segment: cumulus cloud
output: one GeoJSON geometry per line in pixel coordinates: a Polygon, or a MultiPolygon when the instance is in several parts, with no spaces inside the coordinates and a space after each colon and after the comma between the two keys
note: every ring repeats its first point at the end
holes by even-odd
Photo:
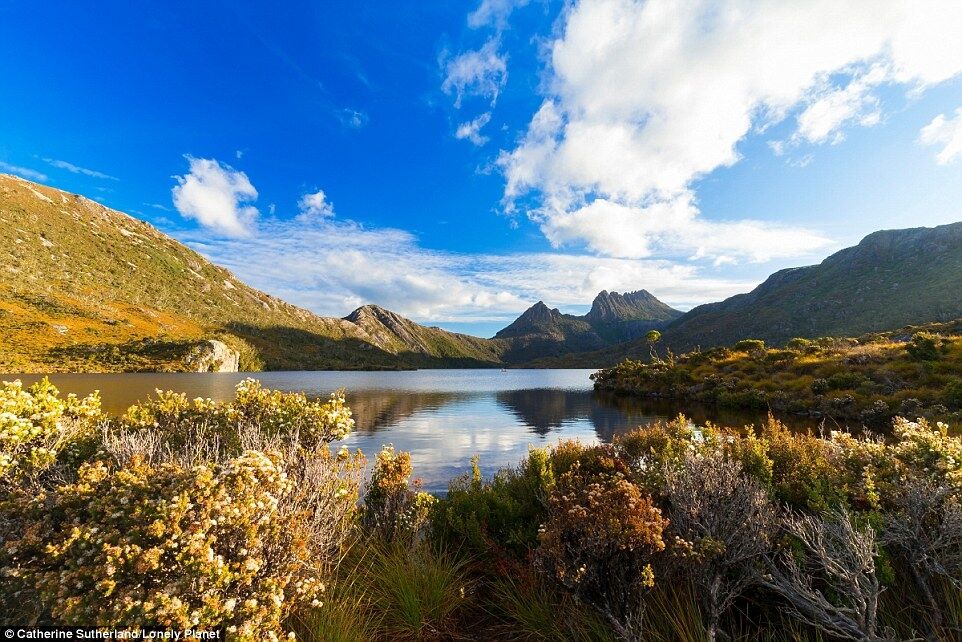
{"type": "Polygon", "coordinates": [[[592,0],[573,3],[564,14],[558,37],[550,45],[546,97],[515,149],[503,152],[498,161],[506,177],[505,208],[511,212],[523,202],[548,237],[557,244],[582,243],[600,255],[637,256],[678,244],[709,260],[745,258],[760,260],[808,253],[826,244],[821,234],[755,221],[714,222],[697,211],[693,190],[697,179],[741,160],[737,144],[751,133],[792,118],[795,130],[788,141],[776,141],[773,151],[784,154],[785,146],[840,141],[845,126],[878,124],[882,116],[877,90],[881,85],[901,85],[914,94],[962,72],[962,39],[957,38],[957,25],[962,23],[962,3],[946,0],[921,4],[906,0],[796,3],[729,0],[678,3],[670,0],[592,0]],[[597,229],[617,220],[622,228],[609,232],[597,229]]]}
{"type": "Polygon", "coordinates": [[[37,182],[45,182],[49,179],[47,175],[32,169],[0,161],[0,170],[37,182]]]}
{"type": "Polygon", "coordinates": [[[492,106],[496,103],[499,94],[507,80],[507,57],[499,52],[499,42],[497,38],[490,38],[480,49],[467,51],[448,59],[441,59],[445,75],[442,85],[443,92],[455,95],[455,107],[460,107],[465,96],[473,95],[489,99],[492,106]]]}
{"type": "Polygon", "coordinates": [[[200,159],[188,156],[189,173],[183,176],[174,176],[177,183],[172,189],[173,204],[179,213],[186,218],[193,219],[206,227],[229,236],[237,237],[250,236],[259,212],[249,203],[257,199],[258,194],[245,173],[213,159],[200,159]]]}
{"type": "Polygon", "coordinates": [[[316,192],[304,194],[298,201],[299,213],[297,219],[303,222],[331,217],[334,217],[334,211],[333,204],[328,201],[323,190],[317,190],[316,192]]]}
{"type": "Polygon", "coordinates": [[[477,146],[482,146],[490,139],[479,132],[491,119],[491,113],[487,112],[472,120],[461,124],[456,128],[455,137],[460,140],[468,140],[477,146]]]}
{"type": "Polygon", "coordinates": [[[481,321],[506,323],[539,299],[564,307],[586,305],[602,289],[624,291],[647,288],[671,304],[685,307],[750,289],[755,283],[704,277],[697,267],[660,260],[636,260],[550,253],[506,254],[472,254],[437,251],[421,247],[416,237],[406,231],[388,228],[371,229],[349,221],[315,219],[309,224],[294,220],[268,219],[261,221],[257,235],[247,239],[183,237],[192,247],[235,272],[241,280],[324,315],[342,316],[362,304],[374,302],[423,322],[481,321]]]}
{"type": "Polygon", "coordinates": [[[920,131],[919,140],[923,145],[939,145],[943,148],[936,154],[937,164],[944,165],[949,164],[962,155],[962,107],[956,109],[954,117],[948,117],[944,114],[938,115],[920,131]]]}
{"type": "Polygon", "coordinates": [[[625,258],[640,258],[652,256],[657,248],[671,248],[676,253],[686,253],[690,259],[712,258],[717,265],[735,262],[738,257],[760,262],[786,256],[797,256],[831,243],[827,238],[806,229],[774,225],[760,221],[744,220],[725,222],[709,222],[700,217],[697,209],[692,203],[690,194],[671,200],[658,201],[646,206],[633,206],[599,198],[576,210],[547,215],[542,222],[542,230],[554,247],[582,243],[596,253],[625,258]]]}
{"type": "Polygon", "coordinates": [[[99,171],[94,170],[78,166],[67,161],[49,158],[43,158],[44,161],[52,166],[66,170],[72,173],[80,174],[95,178],[118,181],[118,178],[99,171]]]}

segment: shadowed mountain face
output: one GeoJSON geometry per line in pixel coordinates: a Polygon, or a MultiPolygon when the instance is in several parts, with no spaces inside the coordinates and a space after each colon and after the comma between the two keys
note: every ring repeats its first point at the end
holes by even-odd
{"type": "Polygon", "coordinates": [[[669,307],[645,290],[625,294],[603,291],[597,295],[589,312],[583,316],[564,314],[557,309],[549,309],[541,300],[526,311],[510,325],[497,333],[496,339],[508,340],[509,344],[504,353],[504,360],[511,363],[523,363],[534,359],[558,356],[574,352],[596,350],[615,343],[640,337],[650,330],[663,327],[682,313],[669,307]]]}
{"type": "Polygon", "coordinates": [[[668,326],[664,332],[665,342],[677,350],[728,344],[743,338],[761,338],[775,345],[796,337],[855,335],[892,329],[911,324],[952,320],[962,315],[962,222],[937,227],[879,231],[866,236],[859,244],[831,255],[818,265],[782,270],[775,273],[751,292],[734,296],[721,302],[698,306],[668,326]]]}

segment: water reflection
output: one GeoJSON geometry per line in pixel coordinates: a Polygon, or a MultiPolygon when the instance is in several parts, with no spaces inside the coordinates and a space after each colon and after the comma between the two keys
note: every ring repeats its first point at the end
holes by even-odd
{"type": "MultiPolygon", "coordinates": [[[[683,412],[697,422],[709,420],[726,425],[740,425],[762,421],[765,413],[726,413],[714,408],[630,398],[592,391],[588,370],[426,370],[405,372],[274,372],[255,375],[265,386],[288,391],[304,391],[320,398],[341,387],[346,389],[356,422],[356,430],[344,440],[350,448],[358,447],[371,456],[387,443],[411,452],[415,467],[429,491],[445,490],[449,479],[468,470],[472,456],[479,455],[483,474],[490,475],[503,466],[515,465],[530,449],[568,438],[591,443],[611,441],[620,432],[683,412]]],[[[184,392],[190,397],[231,398],[234,387],[246,374],[190,374],[54,375],[51,379],[64,392],[83,394],[100,389],[107,412],[120,413],[132,403],[146,398],[159,388],[184,392]]],[[[37,376],[21,376],[25,384],[37,380],[37,376]]],[[[0,374],[0,381],[18,377],[0,374]]]]}

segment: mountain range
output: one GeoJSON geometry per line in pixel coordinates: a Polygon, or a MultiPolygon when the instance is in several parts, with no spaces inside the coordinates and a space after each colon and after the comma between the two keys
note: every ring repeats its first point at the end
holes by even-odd
{"type": "Polygon", "coordinates": [[[877,232],[815,265],[778,271],[751,292],[682,312],[663,303],[645,289],[627,293],[600,291],[585,316],[566,314],[539,301],[489,340],[425,326],[376,305],[364,305],[343,318],[323,317],[247,286],[228,271],[142,221],[80,196],[12,176],[0,174],[0,372],[261,369],[385,369],[434,367],[563,366],[596,367],[649,353],[644,336],[651,329],[661,330],[664,344],[677,351],[719,345],[750,337],[777,344],[797,336],[852,335],[962,316],[962,224],[877,232]]]}

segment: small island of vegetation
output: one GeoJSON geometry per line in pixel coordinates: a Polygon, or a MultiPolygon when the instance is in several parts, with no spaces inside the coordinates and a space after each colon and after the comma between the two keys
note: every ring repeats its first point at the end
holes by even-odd
{"type": "Polygon", "coordinates": [[[770,347],[758,339],[744,339],[728,347],[692,351],[677,356],[658,346],[659,333],[650,333],[651,357],[647,360],[626,359],[616,366],[594,373],[595,388],[626,394],[713,404],[735,408],[768,409],[777,413],[795,413],[857,422],[876,429],[886,428],[895,416],[959,421],[962,413],[962,321],[906,327],[896,331],[869,334],[854,338],[825,337],[813,339],[795,338],[782,347],[770,347]]]}

